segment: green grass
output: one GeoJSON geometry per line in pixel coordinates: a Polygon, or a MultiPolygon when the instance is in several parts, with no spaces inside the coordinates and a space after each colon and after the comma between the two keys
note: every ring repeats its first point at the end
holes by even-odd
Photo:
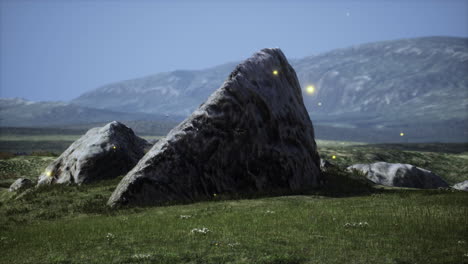
{"type": "MultiPolygon", "coordinates": [[[[327,175],[328,187],[321,191],[302,195],[232,199],[227,201],[222,193],[211,200],[191,204],[154,207],[110,209],[105,204],[121,177],[83,186],[54,185],[31,189],[19,194],[9,193],[6,187],[19,176],[35,179],[54,157],[23,156],[0,160],[0,263],[224,263],[261,263],[265,264],[324,263],[387,263],[392,264],[415,263],[468,263],[468,193],[446,190],[370,189],[359,174],[349,175],[341,169],[331,170],[327,175]],[[206,234],[192,233],[193,228],[204,228],[211,230],[206,234]],[[180,216],[191,216],[185,219],[180,216]]],[[[432,170],[451,182],[468,179],[466,164],[467,153],[465,148],[458,145],[437,144],[419,145],[370,145],[352,142],[318,141],[320,155],[341,167],[360,162],[386,161],[410,163],[432,170]],[[331,160],[330,155],[336,155],[337,159],[331,160]]]]}
{"type": "Polygon", "coordinates": [[[78,139],[82,135],[28,135],[7,135],[4,134],[0,135],[0,141],[74,141],[78,139]]]}
{"type": "Polygon", "coordinates": [[[331,263],[468,263],[468,227],[468,194],[441,190],[425,191],[404,190],[380,192],[369,195],[340,198],[335,198],[313,195],[304,195],[249,199],[200,202],[188,205],[110,210],[104,204],[117,180],[86,186],[54,186],[41,188],[3,202],[0,208],[0,249],[2,253],[1,263],[331,263]],[[205,227],[211,231],[206,234],[191,233],[191,229],[205,227]],[[367,222],[361,226],[347,227],[346,223],[367,222]],[[191,216],[182,220],[181,215],[191,216]]]}
{"type": "Polygon", "coordinates": [[[27,178],[33,180],[37,180],[37,178],[47,166],[47,165],[53,161],[55,157],[45,156],[18,156],[13,158],[7,159],[0,159],[0,187],[8,188],[16,179],[22,177],[27,178]]]}
{"type": "Polygon", "coordinates": [[[392,163],[405,163],[414,165],[431,171],[440,176],[451,185],[468,179],[468,147],[464,144],[446,144],[442,143],[422,144],[380,144],[376,145],[361,143],[338,142],[330,141],[318,141],[318,145],[320,156],[339,166],[344,167],[359,163],[370,163],[382,161],[392,163]],[[336,155],[336,159],[331,158],[336,155]]]}

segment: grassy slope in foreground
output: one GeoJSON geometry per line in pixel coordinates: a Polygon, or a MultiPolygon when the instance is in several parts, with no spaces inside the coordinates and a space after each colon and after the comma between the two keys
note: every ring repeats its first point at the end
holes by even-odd
{"type": "Polygon", "coordinates": [[[343,198],[334,198],[310,195],[290,196],[245,200],[209,201],[186,205],[125,209],[113,211],[103,206],[117,180],[82,187],[70,186],[55,186],[43,188],[25,195],[19,200],[4,201],[0,208],[0,250],[2,254],[1,263],[268,263],[468,263],[468,228],[468,193],[441,191],[418,191],[404,190],[343,198]],[[207,234],[190,232],[196,228],[208,228],[207,234]]]}
{"type": "MultiPolygon", "coordinates": [[[[288,196],[268,198],[219,201],[220,195],[213,197],[214,201],[200,202],[189,205],[111,210],[104,205],[120,179],[116,179],[85,186],[45,186],[15,198],[5,189],[13,180],[21,175],[31,178],[37,177],[37,172],[44,169],[52,158],[25,156],[0,161],[0,241],[1,263],[272,263],[468,263],[468,193],[439,190],[418,191],[412,190],[395,190],[353,197],[337,198],[314,195],[288,196]],[[192,229],[205,227],[211,231],[206,234],[190,233],[192,229]],[[181,215],[191,216],[183,219],[181,215]]],[[[333,162],[343,166],[356,162],[383,159],[400,161],[425,162],[432,166],[436,164],[448,171],[454,171],[458,179],[466,179],[466,148],[455,145],[437,144],[405,146],[376,146],[342,142],[318,141],[319,151],[323,157],[338,156],[333,162]]]]}

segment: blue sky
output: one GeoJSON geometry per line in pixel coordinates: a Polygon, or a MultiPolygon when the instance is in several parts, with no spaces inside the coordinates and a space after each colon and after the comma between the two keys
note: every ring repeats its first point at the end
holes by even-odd
{"type": "Polygon", "coordinates": [[[229,62],[245,59],[257,50],[266,47],[280,47],[289,58],[298,58],[352,45],[376,41],[425,36],[453,36],[468,37],[468,0],[414,0],[318,1],[241,1],[92,1],[88,0],[78,1],[18,1],[0,0],[0,97],[20,97],[32,100],[70,100],[85,92],[108,83],[178,69],[202,69],[229,62]]]}

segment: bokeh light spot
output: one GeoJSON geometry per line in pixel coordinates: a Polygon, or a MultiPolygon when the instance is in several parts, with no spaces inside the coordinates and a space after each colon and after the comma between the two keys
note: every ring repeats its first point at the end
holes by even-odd
{"type": "Polygon", "coordinates": [[[336,159],[336,156],[334,155],[333,154],[332,159],[336,159]]]}
{"type": "Polygon", "coordinates": [[[315,91],[315,87],[312,85],[308,85],[306,88],[306,92],[309,94],[313,94],[315,91]]]}
{"type": "Polygon", "coordinates": [[[278,75],[278,71],[277,70],[273,70],[273,75],[278,75]]]}
{"type": "Polygon", "coordinates": [[[400,136],[404,136],[405,135],[402,131],[400,134],[400,136]]]}

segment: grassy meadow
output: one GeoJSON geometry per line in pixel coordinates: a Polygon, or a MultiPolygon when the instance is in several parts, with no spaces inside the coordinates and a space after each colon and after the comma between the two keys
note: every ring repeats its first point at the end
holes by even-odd
{"type": "MultiPolygon", "coordinates": [[[[468,193],[450,190],[423,190],[387,188],[369,188],[349,180],[340,181],[340,177],[354,177],[339,169],[331,172],[330,178],[339,177],[331,185],[341,185],[330,191],[313,191],[303,194],[266,197],[229,197],[223,194],[214,195],[211,201],[156,207],[110,209],[104,204],[122,177],[83,186],[44,186],[16,194],[7,191],[8,186],[19,176],[34,179],[64,148],[53,144],[61,141],[69,145],[73,135],[65,135],[59,139],[37,135],[8,136],[0,137],[2,156],[0,163],[0,263],[216,263],[257,263],[268,264],[331,263],[387,263],[392,264],[415,263],[468,263],[468,193]],[[32,149],[28,142],[36,142],[47,148],[32,149]],[[14,156],[9,153],[24,151],[35,155],[14,156]]],[[[468,179],[468,150],[465,144],[389,144],[373,145],[361,143],[318,140],[319,151],[322,157],[343,168],[355,163],[382,161],[408,163],[432,170],[451,184],[468,179]]]]}

